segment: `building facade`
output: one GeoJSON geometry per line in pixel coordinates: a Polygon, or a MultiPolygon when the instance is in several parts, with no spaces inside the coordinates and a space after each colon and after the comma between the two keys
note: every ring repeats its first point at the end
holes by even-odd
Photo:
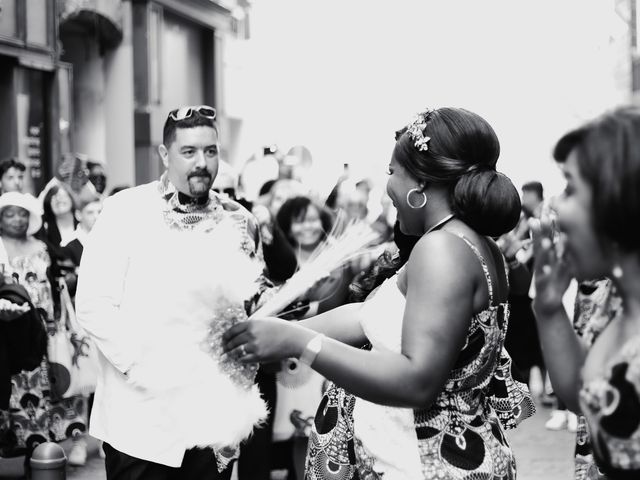
{"type": "Polygon", "coordinates": [[[66,91],[67,72],[59,66],[59,46],[57,40],[58,4],[47,0],[3,0],[0,5],[0,103],[3,107],[0,112],[0,159],[17,158],[27,166],[25,189],[33,193],[39,192],[51,174],[62,150],[67,147],[70,141],[67,121],[63,121],[66,106],[60,96],[61,91],[66,91]]]}
{"type": "Polygon", "coordinates": [[[614,74],[616,83],[625,94],[622,103],[629,103],[640,105],[640,0],[614,0],[615,13],[621,26],[611,38],[612,42],[616,42],[618,55],[614,74]]]}
{"type": "Polygon", "coordinates": [[[61,62],[70,67],[73,74],[73,117],[72,136],[75,149],[106,165],[109,188],[119,185],[134,185],[157,179],[163,169],[156,150],[162,140],[162,127],[169,110],[181,105],[208,104],[218,108],[221,124],[226,121],[223,105],[225,41],[245,35],[250,3],[240,0],[65,0],[60,8],[61,62]]]}
{"type": "Polygon", "coordinates": [[[640,0],[629,0],[629,10],[625,14],[629,20],[630,26],[631,74],[631,81],[632,99],[633,103],[640,105],[640,0]]]}
{"type": "Polygon", "coordinates": [[[224,110],[224,62],[227,42],[245,36],[250,4],[245,0],[0,0],[0,96],[3,107],[0,111],[0,119],[5,127],[0,134],[0,159],[15,157],[28,167],[26,190],[36,195],[56,171],[63,155],[69,152],[80,152],[105,165],[109,189],[119,185],[135,185],[156,179],[162,170],[156,147],[161,143],[162,126],[169,110],[183,104],[208,104],[218,108],[221,124],[228,123],[224,110]]]}

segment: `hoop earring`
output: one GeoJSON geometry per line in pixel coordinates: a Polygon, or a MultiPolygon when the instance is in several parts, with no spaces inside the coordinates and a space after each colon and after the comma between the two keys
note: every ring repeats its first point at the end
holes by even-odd
{"type": "Polygon", "coordinates": [[[413,209],[418,209],[423,208],[426,204],[428,199],[425,193],[417,188],[413,188],[407,192],[406,199],[406,201],[409,207],[413,209]],[[423,197],[422,202],[418,205],[416,206],[411,203],[410,198],[412,193],[420,193],[423,197]]]}

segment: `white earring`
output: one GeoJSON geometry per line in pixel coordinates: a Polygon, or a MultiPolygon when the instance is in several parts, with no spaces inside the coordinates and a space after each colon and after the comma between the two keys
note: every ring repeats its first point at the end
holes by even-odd
{"type": "Polygon", "coordinates": [[[422,208],[426,205],[427,201],[427,197],[425,193],[417,188],[413,188],[407,192],[406,201],[409,207],[413,209],[418,209],[422,208]],[[413,193],[419,193],[421,194],[423,198],[421,203],[417,206],[412,204],[410,198],[412,194],[413,193]]]}
{"type": "Polygon", "coordinates": [[[613,266],[612,273],[613,277],[617,278],[618,279],[622,278],[624,273],[622,267],[619,265],[617,264],[613,266]]]}
{"type": "Polygon", "coordinates": [[[616,259],[619,258],[620,248],[616,242],[612,242],[612,252],[614,261],[612,269],[611,274],[614,278],[618,279],[622,278],[624,273],[622,268],[616,259]]]}

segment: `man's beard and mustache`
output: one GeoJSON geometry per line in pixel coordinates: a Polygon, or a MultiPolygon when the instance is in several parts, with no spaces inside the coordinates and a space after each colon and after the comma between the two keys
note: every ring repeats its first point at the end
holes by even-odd
{"type": "Polygon", "coordinates": [[[187,179],[190,195],[194,197],[201,197],[207,195],[212,185],[213,181],[213,177],[211,173],[206,169],[202,169],[189,173],[187,179]]]}

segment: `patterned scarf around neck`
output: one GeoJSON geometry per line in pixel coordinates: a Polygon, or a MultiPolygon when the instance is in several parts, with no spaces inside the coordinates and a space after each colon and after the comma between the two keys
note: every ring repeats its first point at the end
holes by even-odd
{"type": "Polygon", "coordinates": [[[199,202],[181,203],[181,194],[171,182],[166,171],[162,176],[158,188],[159,192],[165,202],[165,207],[163,211],[163,215],[166,223],[171,229],[182,230],[195,230],[195,229],[207,231],[215,227],[223,219],[223,209],[221,204],[215,193],[209,189],[209,196],[207,200],[203,202],[199,202]]]}

